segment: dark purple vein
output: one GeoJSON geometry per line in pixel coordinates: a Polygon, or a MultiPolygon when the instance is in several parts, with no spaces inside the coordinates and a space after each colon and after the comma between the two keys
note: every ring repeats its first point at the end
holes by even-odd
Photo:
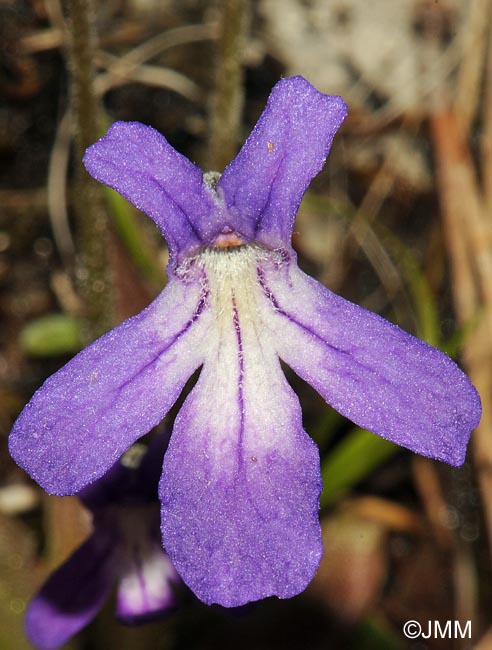
{"type": "Polygon", "coordinates": [[[208,296],[208,290],[204,290],[193,314],[182,329],[173,336],[171,340],[166,342],[166,344],[153,355],[151,359],[134,374],[119,386],[116,390],[116,396],[112,403],[113,405],[125,387],[132,383],[143,373],[150,367],[154,365],[158,359],[164,355],[191,327],[198,319],[205,308],[208,296]]]}
{"type": "Polygon", "coordinates": [[[288,312],[281,307],[277,299],[267,284],[262,269],[258,267],[257,270],[257,275],[260,286],[262,288],[263,292],[278,313],[288,319],[288,320],[302,329],[334,351],[343,354],[352,355],[352,352],[348,350],[344,350],[331,344],[314,330],[307,325],[301,322],[288,312]]]}
{"type": "Polygon", "coordinates": [[[239,316],[236,302],[234,292],[233,291],[232,295],[233,323],[237,341],[238,351],[239,373],[238,382],[238,397],[240,421],[238,436],[239,458],[239,468],[243,463],[243,456],[242,452],[244,432],[244,396],[243,392],[244,366],[244,355],[243,346],[239,316]]]}

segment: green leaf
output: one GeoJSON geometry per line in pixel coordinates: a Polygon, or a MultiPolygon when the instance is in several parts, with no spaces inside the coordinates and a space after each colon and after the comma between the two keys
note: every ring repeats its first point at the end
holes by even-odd
{"type": "Polygon", "coordinates": [[[339,426],[345,422],[344,417],[328,405],[327,405],[314,425],[309,429],[309,433],[319,447],[321,455],[328,448],[329,444],[336,433],[339,426]]]}
{"type": "Polygon", "coordinates": [[[104,192],[111,216],[120,240],[132,259],[138,269],[148,281],[152,283],[160,290],[165,283],[165,275],[164,270],[155,260],[149,249],[148,243],[143,236],[134,212],[127,200],[111,188],[105,187],[104,192]]]}
{"type": "Polygon", "coordinates": [[[438,310],[433,293],[425,275],[420,269],[416,259],[408,250],[404,250],[400,258],[402,269],[411,293],[413,302],[416,310],[417,328],[417,335],[426,342],[436,347],[441,347],[441,333],[438,310]]]}
{"type": "Polygon", "coordinates": [[[25,354],[35,357],[57,356],[78,352],[82,347],[81,324],[77,318],[64,314],[49,314],[29,322],[21,331],[19,339],[20,347],[25,354]]]}
{"type": "Polygon", "coordinates": [[[340,495],[367,477],[377,467],[400,450],[398,446],[373,434],[367,430],[357,427],[350,432],[334,449],[322,463],[321,471],[324,487],[320,500],[320,507],[327,507],[337,500],[340,495]]]}

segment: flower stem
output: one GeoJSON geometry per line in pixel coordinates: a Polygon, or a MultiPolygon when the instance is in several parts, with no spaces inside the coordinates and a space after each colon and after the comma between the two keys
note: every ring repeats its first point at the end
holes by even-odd
{"type": "Polygon", "coordinates": [[[210,122],[210,133],[208,153],[208,167],[213,170],[222,171],[226,164],[236,156],[240,133],[240,126],[244,97],[242,62],[242,54],[249,24],[249,0],[222,0],[221,7],[220,33],[218,43],[215,93],[213,98],[210,122]]]}
{"type": "Polygon", "coordinates": [[[101,193],[95,182],[88,175],[82,165],[82,159],[85,149],[99,138],[100,111],[94,87],[94,69],[93,62],[95,58],[96,40],[94,21],[95,14],[93,0],[67,0],[65,6],[69,24],[67,50],[68,62],[71,75],[71,98],[76,147],[76,172],[74,209],[77,223],[78,245],[79,254],[76,264],[76,277],[84,305],[85,328],[84,337],[88,340],[92,340],[107,330],[112,325],[112,290],[110,278],[109,249],[109,227],[101,193]]]}

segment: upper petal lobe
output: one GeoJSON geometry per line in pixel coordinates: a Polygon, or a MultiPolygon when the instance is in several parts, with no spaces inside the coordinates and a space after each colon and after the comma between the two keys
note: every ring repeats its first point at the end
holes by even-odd
{"type": "Polygon", "coordinates": [[[159,132],[152,128],[136,122],[115,122],[104,137],[87,149],[84,159],[84,163],[89,173],[95,178],[116,190],[154,220],[166,238],[173,259],[180,258],[182,253],[207,242],[208,230],[216,205],[209,190],[202,180],[202,172],[186,158],[175,150],[159,132]]]}
{"type": "Polygon", "coordinates": [[[347,113],[347,108],[341,97],[325,95],[319,92],[303,78],[299,76],[281,80],[276,84],[269,98],[267,106],[238,155],[226,168],[219,182],[219,193],[223,193],[228,212],[234,216],[240,233],[271,248],[289,247],[295,216],[303,195],[312,179],[323,167],[335,134],[347,113]]]}

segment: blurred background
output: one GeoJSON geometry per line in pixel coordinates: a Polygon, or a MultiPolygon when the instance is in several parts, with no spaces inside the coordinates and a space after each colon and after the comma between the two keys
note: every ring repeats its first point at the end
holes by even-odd
{"type": "Polygon", "coordinates": [[[335,292],[381,314],[448,353],[467,371],[481,395],[485,413],[460,470],[414,455],[356,427],[331,410],[319,396],[290,371],[287,377],[302,399],[305,427],[320,447],[325,488],[321,499],[325,554],[316,578],[304,594],[287,601],[269,599],[235,611],[205,606],[183,590],[180,607],[165,620],[133,629],[115,622],[111,601],[94,623],[65,647],[75,650],[209,650],[319,650],[492,649],[492,363],[492,1],[486,0],[109,0],[101,4],[88,0],[0,0],[0,649],[19,650],[30,647],[23,633],[23,617],[28,601],[45,579],[87,536],[91,521],[75,497],[49,498],[9,459],[6,436],[22,407],[44,380],[94,337],[144,307],[164,286],[167,251],[153,224],[115,194],[100,187],[81,170],[81,154],[114,120],[138,120],[161,131],[173,146],[203,168],[221,171],[239,148],[264,107],[271,88],[281,76],[301,74],[325,93],[343,95],[350,113],[336,139],[326,166],[310,187],[298,215],[293,241],[302,267],[335,292]],[[471,638],[406,639],[402,627],[406,620],[471,623],[471,638]]]}

